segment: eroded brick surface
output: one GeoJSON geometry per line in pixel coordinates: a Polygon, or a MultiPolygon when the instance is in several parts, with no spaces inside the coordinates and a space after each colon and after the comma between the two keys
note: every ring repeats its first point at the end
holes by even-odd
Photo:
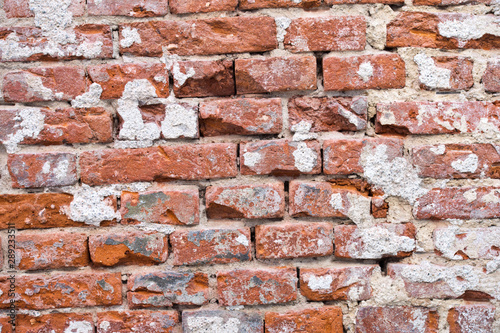
{"type": "Polygon", "coordinates": [[[342,311],[340,307],[335,307],[331,306],[314,309],[307,309],[295,311],[290,311],[283,313],[267,312],[265,316],[266,332],[273,333],[277,333],[287,331],[299,332],[338,333],[343,333],[342,315],[342,311]]]}
{"type": "Polygon", "coordinates": [[[92,314],[70,313],[53,313],[37,316],[32,316],[25,314],[17,314],[16,332],[28,333],[43,332],[66,332],[77,331],[81,333],[94,333],[94,322],[92,314]]]}
{"type": "Polygon", "coordinates": [[[121,16],[144,17],[162,16],[167,14],[168,7],[166,2],[159,0],[129,0],[125,1],[113,0],[88,0],[87,5],[89,15],[117,15],[121,16]]]}
{"type": "Polygon", "coordinates": [[[452,227],[439,228],[435,229],[433,233],[434,246],[438,254],[446,258],[456,260],[479,259],[494,259],[500,257],[500,227],[478,228],[462,228],[451,226],[452,227]]]}
{"type": "Polygon", "coordinates": [[[175,325],[179,322],[179,317],[178,312],[174,311],[109,311],[107,312],[100,312],[97,316],[97,333],[124,333],[134,331],[134,330],[146,333],[169,333],[174,332],[175,325]]]}
{"type": "Polygon", "coordinates": [[[264,329],[263,320],[259,314],[241,312],[237,311],[213,310],[201,310],[197,311],[183,311],[182,317],[183,327],[183,331],[187,333],[194,333],[202,331],[216,331],[222,328],[230,327],[231,330],[236,333],[262,333],[264,329]]]}
{"type": "Polygon", "coordinates": [[[494,332],[493,323],[494,319],[495,307],[490,305],[482,304],[471,304],[469,305],[458,306],[449,310],[447,319],[450,326],[450,333],[484,332],[494,332]]]}
{"type": "Polygon", "coordinates": [[[415,332],[415,327],[413,323],[418,322],[418,332],[427,333],[438,333],[438,323],[439,317],[436,310],[429,308],[419,307],[401,306],[399,307],[361,307],[358,311],[356,318],[356,333],[386,332],[388,333],[411,332],[415,332]]]}

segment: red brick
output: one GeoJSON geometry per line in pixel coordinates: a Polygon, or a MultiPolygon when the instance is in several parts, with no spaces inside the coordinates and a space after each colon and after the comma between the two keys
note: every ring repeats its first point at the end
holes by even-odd
{"type": "Polygon", "coordinates": [[[178,225],[191,225],[199,223],[199,192],[197,188],[191,187],[182,187],[177,188],[165,187],[158,190],[154,190],[142,192],[122,192],[121,197],[121,205],[120,212],[122,216],[122,223],[128,223],[132,224],[139,223],[154,223],[178,225]]]}
{"type": "Polygon", "coordinates": [[[414,265],[404,264],[388,264],[387,273],[392,279],[401,279],[404,283],[405,290],[408,296],[412,298],[425,299],[448,299],[463,298],[467,300],[475,300],[486,301],[491,299],[498,298],[498,289],[495,283],[491,282],[498,280],[498,274],[488,274],[484,273],[482,268],[468,265],[458,266],[443,266],[431,264],[425,260],[423,263],[414,265]]]}
{"type": "MultiPolygon", "coordinates": [[[[0,332],[5,333],[15,333],[12,329],[11,318],[9,317],[0,317],[0,326],[1,326],[3,330],[0,332]]],[[[16,315],[19,316],[19,314],[16,315]]]]}
{"type": "Polygon", "coordinates": [[[174,332],[175,327],[179,322],[179,315],[177,311],[143,311],[115,311],[101,312],[97,313],[97,333],[127,333],[131,332],[154,333],[167,333],[174,332]]]}
{"type": "Polygon", "coordinates": [[[339,16],[335,17],[314,17],[293,19],[286,30],[286,34],[284,38],[284,44],[285,48],[293,52],[322,51],[333,51],[362,50],[365,48],[366,38],[366,22],[364,16],[339,16]]]}
{"type": "Polygon", "coordinates": [[[12,187],[17,188],[46,187],[72,185],[78,181],[76,166],[76,155],[71,153],[40,153],[38,154],[14,154],[8,156],[8,166],[10,175],[12,179],[12,187]]]}
{"type": "Polygon", "coordinates": [[[391,162],[394,158],[403,156],[403,141],[399,139],[390,137],[381,137],[358,139],[339,139],[325,140],[323,144],[324,149],[323,154],[323,159],[324,163],[323,168],[325,174],[340,175],[347,175],[364,172],[363,167],[360,162],[361,154],[365,151],[367,152],[374,151],[381,145],[386,146],[386,151],[387,159],[391,162]]]}
{"type": "Polygon", "coordinates": [[[197,333],[205,331],[210,332],[218,332],[222,326],[223,328],[229,327],[238,333],[263,333],[264,327],[263,321],[260,314],[256,313],[247,313],[239,311],[213,310],[199,310],[195,311],[186,310],[182,312],[183,333],[197,333]]]}
{"type": "Polygon", "coordinates": [[[174,14],[195,13],[209,12],[222,11],[234,11],[238,5],[238,0],[212,0],[208,1],[190,0],[170,0],[169,4],[171,12],[174,14]]]}
{"type": "Polygon", "coordinates": [[[158,0],[129,0],[125,1],[115,0],[89,0],[87,4],[88,8],[88,15],[106,15],[110,16],[115,15],[123,16],[142,17],[165,16],[168,12],[168,5],[166,1],[158,0]]]}
{"type": "Polygon", "coordinates": [[[291,127],[302,122],[306,122],[311,124],[310,132],[333,131],[357,131],[366,129],[368,104],[366,97],[312,97],[303,96],[290,99],[288,104],[289,122],[291,127]]]}
{"type": "Polygon", "coordinates": [[[94,333],[94,322],[92,314],[71,313],[51,313],[38,316],[32,316],[25,314],[17,314],[16,318],[17,322],[16,327],[16,332],[21,333],[67,332],[90,333],[94,333]]]}
{"type": "Polygon", "coordinates": [[[493,144],[442,144],[444,145],[420,146],[412,149],[412,163],[418,167],[419,175],[423,177],[442,178],[481,178],[485,177],[492,178],[500,178],[500,155],[493,144]]]}
{"type": "Polygon", "coordinates": [[[376,265],[368,265],[364,266],[352,266],[325,268],[300,268],[300,288],[301,294],[309,300],[316,301],[332,301],[339,300],[358,301],[371,299],[372,294],[372,290],[370,282],[371,277],[376,265]]]}
{"type": "Polygon", "coordinates": [[[41,101],[65,101],[74,99],[77,96],[86,92],[87,88],[87,83],[85,77],[85,72],[82,67],[70,66],[61,66],[57,67],[39,67],[7,73],[3,79],[3,91],[5,102],[20,102],[25,103],[41,101]]]}
{"type": "Polygon", "coordinates": [[[251,237],[249,228],[243,228],[241,229],[210,229],[186,231],[184,230],[176,231],[170,235],[170,240],[173,256],[173,265],[195,265],[218,264],[224,264],[233,262],[248,261],[252,259],[251,248],[251,237]]]}
{"type": "Polygon", "coordinates": [[[488,61],[487,65],[486,70],[482,78],[482,82],[487,92],[500,92],[500,60],[495,59],[488,61]]]}
{"type": "MultiPolygon", "coordinates": [[[[71,308],[95,306],[103,306],[120,305],[122,301],[121,289],[122,285],[120,273],[107,273],[94,272],[90,273],[37,275],[16,275],[16,306],[20,309],[32,309],[36,310],[71,307],[71,308]]],[[[8,293],[4,293],[0,298],[0,308],[5,309],[9,307],[9,302],[8,293]]],[[[0,284],[3,290],[8,290],[9,279],[7,275],[0,278],[0,284]]]]}
{"type": "Polygon", "coordinates": [[[246,10],[258,9],[265,8],[292,8],[294,7],[307,9],[317,7],[321,5],[321,0],[303,0],[299,2],[291,0],[240,0],[239,9],[246,10]]]}
{"type": "MultiPolygon", "coordinates": [[[[0,195],[0,229],[7,229],[9,222],[14,222],[16,229],[40,229],[58,227],[84,227],[90,225],[80,222],[71,220],[69,216],[69,207],[73,199],[73,195],[64,193],[34,193],[30,194],[8,194],[0,195]]],[[[117,207],[116,197],[112,196],[103,199],[103,204],[109,206],[115,211],[117,207]]],[[[112,221],[104,221],[99,224],[104,227],[115,223],[112,221]]]]}
{"type": "Polygon", "coordinates": [[[395,257],[400,258],[410,256],[416,248],[416,229],[414,225],[409,222],[404,224],[382,224],[371,227],[362,228],[352,225],[340,225],[335,227],[335,257],[358,259],[379,259],[389,257],[395,257]]]}
{"type": "Polygon", "coordinates": [[[16,235],[16,265],[18,269],[25,270],[57,269],[58,268],[88,266],[90,261],[87,243],[87,235],[79,233],[60,233],[52,233],[22,234],[16,235]]]}
{"type": "Polygon", "coordinates": [[[488,304],[467,304],[469,305],[457,306],[450,309],[448,315],[447,320],[450,327],[450,333],[486,332],[494,332],[493,324],[495,315],[495,307],[488,304]]]}
{"type": "Polygon", "coordinates": [[[92,262],[97,265],[110,266],[129,264],[147,265],[157,263],[165,262],[168,257],[168,237],[160,233],[137,231],[115,233],[111,231],[105,234],[93,235],[89,236],[89,249],[92,262]]]}
{"type": "Polygon", "coordinates": [[[228,218],[247,218],[251,219],[262,218],[278,218],[283,217],[285,205],[284,183],[270,183],[263,185],[218,186],[209,186],[206,190],[206,198],[207,216],[212,219],[217,218],[221,219],[228,218]]]}
{"type": "Polygon", "coordinates": [[[214,61],[181,61],[174,64],[173,76],[174,80],[174,92],[176,97],[195,97],[218,96],[229,96],[235,94],[235,85],[233,75],[234,69],[232,60],[216,60],[214,61]]]}
{"type": "Polygon", "coordinates": [[[494,15],[476,15],[456,13],[436,13],[414,12],[400,12],[396,18],[387,25],[387,37],[386,46],[390,48],[401,47],[426,47],[431,48],[454,49],[472,48],[479,49],[495,49],[500,48],[500,37],[489,33],[485,29],[499,24],[494,22],[494,15]]]}
{"type": "Polygon", "coordinates": [[[293,311],[289,311],[284,313],[271,312],[267,312],[265,316],[265,321],[266,325],[265,330],[266,333],[297,332],[336,333],[343,333],[342,309],[340,307],[328,306],[311,309],[305,309],[293,311]]]}
{"type": "Polygon", "coordinates": [[[291,216],[335,217],[343,218],[348,216],[350,208],[354,207],[364,215],[369,215],[370,211],[371,199],[367,194],[352,188],[341,187],[328,182],[304,181],[290,181],[289,210],[291,216]]]}
{"type": "Polygon", "coordinates": [[[274,19],[270,17],[225,17],[182,21],[158,21],[138,22],[126,24],[120,26],[121,43],[123,43],[123,29],[136,29],[140,37],[141,43],[136,42],[127,47],[121,46],[121,53],[129,53],[144,56],[163,56],[163,47],[168,47],[168,52],[181,55],[241,53],[248,52],[263,52],[275,49],[277,45],[276,34],[276,25],[274,19]]]}
{"type": "Polygon", "coordinates": [[[225,306],[268,304],[284,303],[294,301],[297,297],[297,276],[295,268],[281,267],[276,268],[262,269],[240,269],[229,271],[219,271],[217,274],[217,288],[219,299],[219,304],[225,306]]]}
{"type": "Polygon", "coordinates": [[[256,256],[260,259],[283,259],[307,257],[312,257],[327,256],[333,254],[333,226],[328,223],[297,223],[286,223],[274,225],[258,225],[255,230],[256,244],[256,256]]]}
{"type": "Polygon", "coordinates": [[[453,226],[452,227],[440,228],[435,229],[433,233],[433,237],[436,253],[449,259],[455,260],[478,259],[497,259],[500,255],[500,227],[478,228],[460,228],[453,226]]]}
{"type": "Polygon", "coordinates": [[[481,133],[485,131],[491,131],[491,128],[500,129],[500,107],[490,102],[479,102],[473,101],[471,102],[395,102],[388,104],[378,104],[375,128],[377,133],[421,134],[446,134],[469,133],[481,133]]]}
{"type": "Polygon", "coordinates": [[[200,102],[200,130],[203,136],[232,135],[247,135],[276,134],[280,133],[282,128],[282,112],[281,99],[277,98],[262,99],[252,98],[240,98],[236,99],[219,99],[200,102]]]}
{"type": "Polygon", "coordinates": [[[101,99],[118,99],[122,97],[126,84],[135,80],[147,80],[155,89],[157,97],[164,98],[169,97],[169,85],[168,72],[164,64],[105,64],[101,65],[88,66],[87,70],[91,81],[100,85],[102,89],[101,99]]]}
{"type": "Polygon", "coordinates": [[[172,304],[189,305],[201,305],[208,302],[208,294],[209,290],[208,283],[208,274],[197,272],[184,272],[186,273],[164,271],[164,272],[138,273],[131,276],[128,281],[128,291],[127,296],[129,307],[132,308],[158,307],[172,306],[172,304]]]}
{"type": "Polygon", "coordinates": [[[493,4],[492,0],[414,0],[413,5],[440,6],[449,6],[458,5],[479,4],[493,4]]]}
{"type": "Polygon", "coordinates": [[[434,333],[438,333],[438,326],[439,316],[436,310],[431,308],[404,306],[396,307],[360,307],[357,312],[356,319],[356,333],[366,333],[379,332],[392,333],[411,332],[434,333]]]}
{"type": "MultiPolygon", "coordinates": [[[[29,7],[29,0],[4,0],[4,7],[5,13],[7,18],[22,17],[31,17],[35,16],[29,7]]],[[[85,9],[85,0],[72,0],[67,10],[71,12],[72,16],[83,16],[85,9]]]]}
{"type": "Polygon", "coordinates": [[[156,181],[175,179],[185,179],[189,180],[233,177],[237,175],[236,156],[236,144],[215,143],[211,144],[167,146],[133,149],[113,149],[98,151],[85,152],[80,155],[81,178],[83,183],[94,185],[112,184],[121,182],[156,181]]]}
{"type": "Polygon", "coordinates": [[[447,219],[481,219],[496,218],[500,217],[500,188],[488,187],[465,187],[461,188],[453,187],[448,188],[436,188],[431,190],[425,195],[417,199],[413,212],[416,219],[430,219],[434,220],[447,219]]]}
{"type": "Polygon", "coordinates": [[[380,3],[387,4],[402,5],[404,4],[404,0],[325,0],[325,3],[328,5],[352,4],[371,4],[380,3]]]}
{"type": "Polygon", "coordinates": [[[371,89],[386,89],[403,88],[405,85],[405,63],[398,54],[378,54],[376,55],[370,55],[346,57],[327,57],[323,59],[324,90],[339,91],[371,89]]]}
{"type": "Polygon", "coordinates": [[[319,174],[321,171],[321,165],[320,144],[316,141],[300,142],[296,142],[284,140],[262,140],[257,142],[243,142],[240,146],[240,162],[241,174],[246,175],[260,175],[269,174],[279,176],[297,176],[301,174],[319,174]]]}
{"type": "Polygon", "coordinates": [[[414,57],[414,60],[419,68],[419,76],[420,88],[428,90],[450,91],[463,90],[468,90],[473,86],[474,82],[472,73],[473,67],[473,59],[462,57],[440,56],[428,56],[422,53],[414,57]]]}
{"type": "Polygon", "coordinates": [[[281,57],[261,58],[239,59],[235,59],[235,72],[236,88],[237,94],[262,93],[271,92],[297,90],[313,90],[317,88],[316,79],[316,58],[313,56],[292,56],[288,57],[281,57]]]}
{"type": "Polygon", "coordinates": [[[13,42],[9,43],[9,48],[5,48],[4,52],[0,53],[0,61],[4,62],[15,61],[40,61],[63,60],[104,58],[112,58],[113,52],[112,32],[109,25],[89,24],[76,26],[71,32],[75,35],[75,43],[59,44],[46,37],[42,29],[31,27],[0,27],[0,40],[4,40],[8,36],[13,42]]]}

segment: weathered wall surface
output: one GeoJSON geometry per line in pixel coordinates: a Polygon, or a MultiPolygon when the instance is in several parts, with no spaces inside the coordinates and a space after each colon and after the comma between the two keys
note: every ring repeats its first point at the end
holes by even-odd
{"type": "Polygon", "coordinates": [[[8,322],[10,300],[17,302],[17,332],[289,332],[426,332],[500,332],[500,43],[500,6],[493,0],[170,0],[0,0],[0,166],[0,333],[12,332],[8,322]],[[15,270],[16,298],[9,297],[10,273],[15,270]],[[16,252],[9,252],[9,235],[15,230],[16,252]]]}

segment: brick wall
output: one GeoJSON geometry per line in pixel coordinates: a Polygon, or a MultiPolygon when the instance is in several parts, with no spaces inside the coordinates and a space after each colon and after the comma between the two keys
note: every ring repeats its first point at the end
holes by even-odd
{"type": "Polygon", "coordinates": [[[8,323],[11,298],[17,303],[17,333],[195,332],[240,333],[270,332],[429,333],[500,333],[500,41],[500,7],[494,0],[175,0],[0,0],[0,166],[0,333],[13,332],[8,323]],[[10,275],[15,274],[16,297],[9,297],[10,275]],[[16,253],[8,250],[15,229],[16,253]]]}

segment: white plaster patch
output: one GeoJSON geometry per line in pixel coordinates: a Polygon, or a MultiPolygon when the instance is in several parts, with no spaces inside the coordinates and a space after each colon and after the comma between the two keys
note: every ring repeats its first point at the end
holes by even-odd
{"type": "Polygon", "coordinates": [[[493,190],[488,193],[489,194],[484,195],[481,197],[481,201],[487,204],[495,203],[493,204],[495,204],[500,202],[500,197],[495,193],[500,193],[500,190],[493,190]]]}
{"type": "Polygon", "coordinates": [[[27,107],[20,110],[17,115],[14,119],[19,123],[15,125],[17,129],[15,133],[9,134],[7,138],[3,143],[5,146],[8,153],[14,153],[19,151],[18,144],[26,138],[36,138],[44,128],[44,124],[45,116],[39,108],[31,108],[27,107]]]}
{"type": "Polygon", "coordinates": [[[94,331],[94,324],[87,321],[70,321],[68,326],[64,331],[64,333],[93,333],[94,331]]]}
{"type": "Polygon", "coordinates": [[[294,134],[292,140],[293,141],[300,141],[316,139],[318,135],[314,133],[310,133],[311,127],[312,129],[312,124],[309,122],[302,120],[299,123],[292,125],[290,129],[294,134]]]}
{"type": "Polygon", "coordinates": [[[353,193],[347,193],[347,199],[349,206],[346,211],[345,206],[343,213],[351,219],[356,225],[361,226],[368,226],[373,224],[375,220],[371,214],[371,199],[362,195],[357,194],[353,193]]]}
{"type": "Polygon", "coordinates": [[[472,16],[466,17],[460,20],[448,19],[442,19],[438,24],[439,35],[449,38],[455,38],[459,40],[459,46],[462,47],[470,40],[475,40],[480,38],[487,34],[498,36],[500,36],[500,26],[498,23],[498,18],[487,16],[472,16]]]}
{"type": "Polygon", "coordinates": [[[400,236],[384,227],[378,226],[367,228],[358,228],[355,232],[353,236],[360,239],[362,242],[353,242],[348,245],[347,249],[351,257],[361,259],[379,259],[386,255],[397,255],[398,252],[412,252],[415,248],[415,240],[405,236],[400,236]]]}
{"type": "Polygon", "coordinates": [[[463,197],[467,200],[467,203],[470,203],[476,200],[477,198],[477,194],[475,189],[471,189],[463,193],[463,197]]]}
{"type": "Polygon", "coordinates": [[[278,43],[282,43],[284,40],[285,36],[287,32],[286,30],[290,25],[292,21],[290,18],[284,17],[275,17],[275,19],[277,30],[277,39],[278,43]]]}
{"type": "Polygon", "coordinates": [[[180,104],[174,103],[165,104],[165,117],[161,124],[161,130],[164,138],[169,139],[173,139],[181,137],[190,138],[194,138],[198,137],[198,116],[194,107],[186,107],[180,104]]]}
{"type": "Polygon", "coordinates": [[[245,246],[248,246],[249,245],[249,241],[247,237],[246,236],[241,234],[241,235],[238,236],[235,240],[239,243],[245,246]]]}
{"type": "Polygon", "coordinates": [[[241,322],[236,318],[229,318],[225,323],[222,317],[193,316],[192,316],[187,318],[187,325],[190,331],[194,333],[207,333],[211,332],[224,333],[238,333],[240,328],[241,322]]]}
{"type": "Polygon", "coordinates": [[[444,145],[439,145],[435,147],[431,147],[429,150],[435,154],[438,155],[442,155],[444,154],[446,149],[444,145]]]}
{"type": "Polygon", "coordinates": [[[347,119],[350,123],[354,125],[357,130],[361,130],[362,129],[366,126],[366,122],[363,120],[359,118],[353,113],[340,106],[338,109],[340,115],[347,119]]]}
{"type": "Polygon", "coordinates": [[[415,63],[418,65],[419,71],[419,79],[421,83],[430,88],[435,89],[447,89],[451,88],[450,82],[451,76],[451,70],[444,68],[436,66],[434,60],[429,56],[424,53],[418,53],[414,58],[415,63]]]}
{"type": "Polygon", "coordinates": [[[469,154],[465,159],[461,160],[456,160],[451,163],[452,168],[460,172],[467,173],[472,173],[476,171],[478,167],[478,156],[475,154],[469,154]]]}
{"type": "Polygon", "coordinates": [[[110,328],[110,323],[107,321],[102,321],[99,326],[100,329],[106,331],[110,328]]]}
{"type": "Polygon", "coordinates": [[[487,263],[486,268],[487,273],[489,274],[493,273],[498,270],[500,269],[500,258],[493,260],[487,263]]]}
{"type": "Polygon", "coordinates": [[[122,37],[120,41],[120,46],[124,48],[127,48],[131,46],[135,43],[139,44],[143,42],[142,41],[137,29],[128,27],[125,27],[121,32],[122,37]]]}
{"type": "Polygon", "coordinates": [[[310,275],[307,284],[310,289],[315,291],[320,290],[330,290],[331,288],[331,284],[333,281],[333,279],[331,275],[318,276],[312,275],[310,275]]]}
{"type": "Polygon", "coordinates": [[[361,77],[364,82],[368,82],[373,75],[373,67],[371,63],[369,62],[364,62],[362,63],[361,63],[357,72],[357,74],[361,77]]]}
{"type": "Polygon", "coordinates": [[[96,83],[92,83],[89,87],[89,91],[83,94],[78,96],[73,100],[71,101],[71,105],[75,108],[80,108],[93,107],[97,105],[100,101],[100,98],[103,90],[101,86],[102,85],[100,85],[96,83]]]}
{"type": "Polygon", "coordinates": [[[243,154],[244,160],[244,165],[249,167],[253,167],[259,163],[261,159],[261,157],[260,153],[256,152],[247,152],[243,154]]]}
{"type": "Polygon", "coordinates": [[[332,208],[336,210],[341,210],[344,208],[343,205],[342,195],[339,193],[333,193],[330,198],[330,200],[329,202],[332,208]]]}
{"type": "Polygon", "coordinates": [[[383,111],[379,120],[381,125],[391,125],[396,124],[396,121],[394,113],[389,111],[383,111]]]}
{"type": "Polygon", "coordinates": [[[295,160],[294,164],[297,169],[302,172],[308,172],[312,171],[317,164],[317,157],[315,152],[311,148],[307,147],[307,144],[303,142],[299,142],[297,148],[293,153],[294,159],[295,160]]]}
{"type": "Polygon", "coordinates": [[[435,248],[441,252],[444,257],[454,260],[463,260],[464,258],[457,253],[461,250],[469,259],[491,259],[495,257],[495,253],[491,253],[490,251],[492,247],[500,247],[500,228],[475,229],[461,230],[457,225],[445,228],[439,228],[434,231],[434,240],[435,248]],[[461,237],[457,237],[457,235],[461,235],[461,237]]]}

